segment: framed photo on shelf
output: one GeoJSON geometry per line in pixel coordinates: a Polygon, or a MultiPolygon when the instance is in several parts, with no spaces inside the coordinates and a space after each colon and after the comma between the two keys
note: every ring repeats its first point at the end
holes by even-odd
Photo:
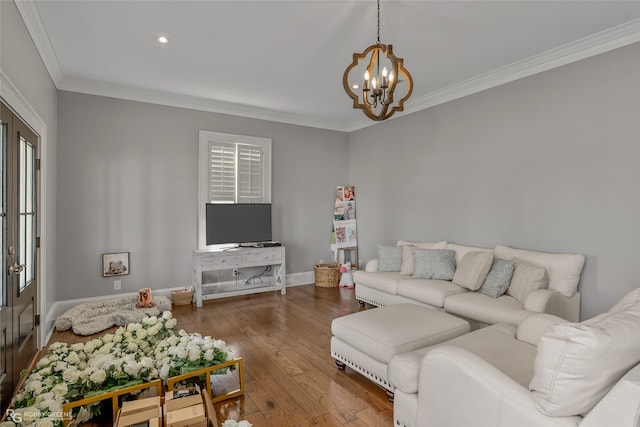
{"type": "Polygon", "coordinates": [[[126,275],[130,274],[129,252],[121,252],[119,253],[106,253],[102,255],[102,265],[103,277],[108,277],[126,275]]]}

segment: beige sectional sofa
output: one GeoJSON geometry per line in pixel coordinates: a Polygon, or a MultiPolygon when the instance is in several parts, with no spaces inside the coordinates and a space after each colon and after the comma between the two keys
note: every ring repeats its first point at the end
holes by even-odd
{"type": "Polygon", "coordinates": [[[380,306],[407,302],[441,310],[468,320],[473,329],[497,323],[502,323],[516,327],[525,319],[534,313],[548,313],[570,321],[579,321],[580,294],[577,290],[584,263],[584,255],[539,252],[500,246],[489,248],[468,246],[446,242],[420,243],[399,241],[395,247],[380,247],[379,257],[368,262],[365,269],[354,272],[355,296],[360,302],[380,306]],[[494,269],[500,262],[502,266],[512,262],[513,266],[505,294],[500,295],[483,292],[489,278],[495,279],[494,269]],[[444,273],[437,268],[433,269],[429,263],[441,264],[440,255],[447,255],[450,262],[455,264],[453,275],[444,265],[444,273]],[[401,250],[401,260],[399,266],[397,257],[401,250]],[[386,271],[380,271],[383,263],[386,271]],[[390,259],[380,259],[381,255],[390,259]]]}
{"type": "Polygon", "coordinates": [[[630,292],[606,313],[579,323],[571,323],[557,317],[540,313],[531,315],[517,327],[499,324],[480,329],[437,345],[393,356],[388,367],[388,378],[395,385],[394,425],[408,427],[493,427],[497,426],[640,427],[640,292],[639,288],[630,292]]]}

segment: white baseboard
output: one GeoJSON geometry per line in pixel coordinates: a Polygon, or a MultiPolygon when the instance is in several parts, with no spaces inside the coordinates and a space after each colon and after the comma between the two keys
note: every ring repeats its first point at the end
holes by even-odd
{"type": "MultiPolygon", "coordinates": [[[[79,304],[88,303],[94,303],[117,297],[135,296],[138,292],[130,292],[94,297],[59,301],[55,302],[45,317],[44,321],[41,325],[43,333],[46,333],[46,339],[43,343],[48,343],[53,333],[55,326],[55,320],[61,315],[68,310],[79,304]]],[[[287,287],[297,286],[314,283],[314,271],[307,272],[295,273],[286,275],[285,281],[287,287]]],[[[170,297],[171,292],[183,288],[173,288],[153,289],[152,287],[153,294],[157,295],[170,297]]]]}
{"type": "Polygon", "coordinates": [[[286,283],[287,287],[302,285],[311,284],[315,283],[315,278],[313,270],[308,272],[295,273],[286,275],[286,283]]]}

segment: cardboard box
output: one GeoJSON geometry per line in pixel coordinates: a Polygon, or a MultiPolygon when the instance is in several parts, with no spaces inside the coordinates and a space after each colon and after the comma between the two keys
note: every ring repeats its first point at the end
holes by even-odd
{"type": "Polygon", "coordinates": [[[208,420],[208,427],[218,427],[217,417],[209,394],[206,392],[201,395],[203,395],[203,399],[205,411],[206,416],[208,420]]]}
{"type": "Polygon", "coordinates": [[[122,415],[125,416],[145,411],[152,409],[160,409],[161,405],[161,398],[158,396],[143,399],[139,399],[131,401],[127,401],[123,402],[120,410],[122,415]]]}
{"type": "Polygon", "coordinates": [[[118,415],[115,422],[116,427],[126,427],[133,426],[137,424],[142,424],[147,425],[150,427],[158,427],[162,424],[161,420],[162,416],[162,410],[160,404],[160,396],[157,396],[146,399],[140,399],[122,403],[122,407],[118,411],[118,415]]]}
{"type": "Polygon", "coordinates": [[[180,409],[187,408],[191,406],[198,406],[202,408],[204,412],[204,418],[199,418],[201,421],[192,421],[188,423],[188,427],[218,427],[217,417],[210,397],[207,392],[202,392],[198,385],[193,385],[191,392],[196,394],[183,397],[175,398],[175,393],[170,391],[165,394],[164,401],[164,417],[165,427],[176,427],[180,423],[176,421],[176,414],[173,414],[169,420],[168,414],[176,411],[180,409]]]}
{"type": "Polygon", "coordinates": [[[187,407],[165,413],[165,427],[177,427],[194,426],[202,423],[206,426],[207,419],[205,415],[204,407],[201,400],[200,404],[187,407]]]}
{"type": "MultiPolygon", "coordinates": [[[[162,419],[158,417],[159,418],[153,418],[140,422],[138,422],[134,424],[128,424],[127,427],[162,427],[162,419]]],[[[123,425],[119,415],[118,416],[114,425],[115,426],[119,427],[123,425]]],[[[118,415],[120,412],[119,410],[118,415]]],[[[126,422],[128,421],[123,421],[126,422]]]]}
{"type": "Polygon", "coordinates": [[[188,396],[175,398],[175,396],[181,392],[181,390],[175,391],[169,391],[165,393],[165,397],[164,410],[165,414],[183,408],[195,405],[202,404],[203,400],[201,391],[198,385],[194,385],[194,387],[184,389],[193,394],[188,396]]]}

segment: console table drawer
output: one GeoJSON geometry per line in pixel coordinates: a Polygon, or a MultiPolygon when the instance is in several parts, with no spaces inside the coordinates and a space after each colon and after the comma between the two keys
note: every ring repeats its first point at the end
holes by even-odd
{"type": "Polygon", "coordinates": [[[271,263],[275,262],[276,263],[282,261],[282,253],[280,249],[276,248],[264,250],[259,253],[251,253],[246,255],[248,263],[259,263],[264,262],[271,263]]]}
{"type": "Polygon", "coordinates": [[[230,266],[232,269],[234,266],[243,265],[243,255],[230,255],[226,256],[202,256],[201,267],[219,267],[230,266]]]}

